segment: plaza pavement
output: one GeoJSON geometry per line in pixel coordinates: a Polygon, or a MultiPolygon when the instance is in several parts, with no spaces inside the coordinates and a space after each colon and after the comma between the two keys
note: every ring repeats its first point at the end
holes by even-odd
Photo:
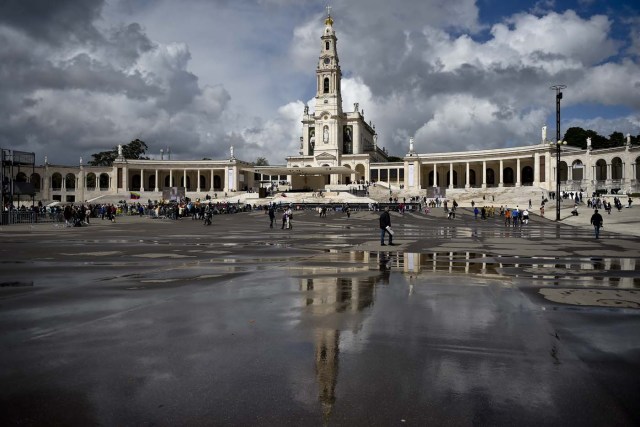
{"type": "Polygon", "coordinates": [[[639,425],[637,378],[640,373],[640,240],[635,207],[606,215],[602,239],[596,240],[585,208],[577,218],[563,210],[561,223],[534,215],[529,226],[505,227],[500,217],[477,221],[466,207],[451,221],[442,212],[391,214],[397,246],[379,246],[378,212],[329,213],[326,219],[312,211],[294,212],[293,229],[270,228],[264,212],[214,216],[212,227],[187,218],[176,221],[133,216],[119,217],[115,223],[93,219],[90,227],[66,228],[58,224],[16,225],[0,227],[0,321],[4,327],[0,335],[1,425],[420,425],[639,425]]]}

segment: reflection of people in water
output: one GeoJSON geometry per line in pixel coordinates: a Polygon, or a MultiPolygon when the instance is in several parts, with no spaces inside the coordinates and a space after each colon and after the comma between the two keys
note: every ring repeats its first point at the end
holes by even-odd
{"type": "Polygon", "coordinates": [[[379,255],[379,267],[380,275],[379,279],[381,283],[388,284],[390,278],[391,264],[392,259],[390,253],[381,252],[379,255]]]}

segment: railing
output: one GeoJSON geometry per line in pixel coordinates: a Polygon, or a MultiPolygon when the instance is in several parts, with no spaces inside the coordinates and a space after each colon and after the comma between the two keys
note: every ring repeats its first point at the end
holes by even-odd
{"type": "Polygon", "coordinates": [[[12,210],[14,211],[2,212],[0,219],[0,223],[4,225],[17,224],[26,224],[47,223],[64,222],[62,212],[55,212],[45,213],[29,211],[24,211],[12,210]]]}

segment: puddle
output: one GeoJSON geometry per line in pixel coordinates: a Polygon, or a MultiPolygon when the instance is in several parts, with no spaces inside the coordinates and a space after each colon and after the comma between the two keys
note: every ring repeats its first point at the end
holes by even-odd
{"type": "Polygon", "coordinates": [[[632,290],[594,289],[568,289],[544,288],[539,291],[547,300],[558,303],[582,306],[611,307],[614,308],[640,308],[640,292],[632,290]]]}
{"type": "Polygon", "coordinates": [[[0,287],[28,287],[33,286],[33,281],[9,281],[5,282],[0,282],[0,287]]]}

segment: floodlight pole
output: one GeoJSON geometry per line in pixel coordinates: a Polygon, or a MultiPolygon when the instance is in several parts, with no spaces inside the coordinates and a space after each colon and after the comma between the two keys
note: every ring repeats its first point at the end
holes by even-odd
{"type": "Polygon", "coordinates": [[[556,148],[556,221],[560,221],[560,147],[561,143],[560,120],[560,107],[562,96],[562,90],[568,86],[560,84],[549,87],[556,92],[556,138],[555,142],[556,148]]]}

